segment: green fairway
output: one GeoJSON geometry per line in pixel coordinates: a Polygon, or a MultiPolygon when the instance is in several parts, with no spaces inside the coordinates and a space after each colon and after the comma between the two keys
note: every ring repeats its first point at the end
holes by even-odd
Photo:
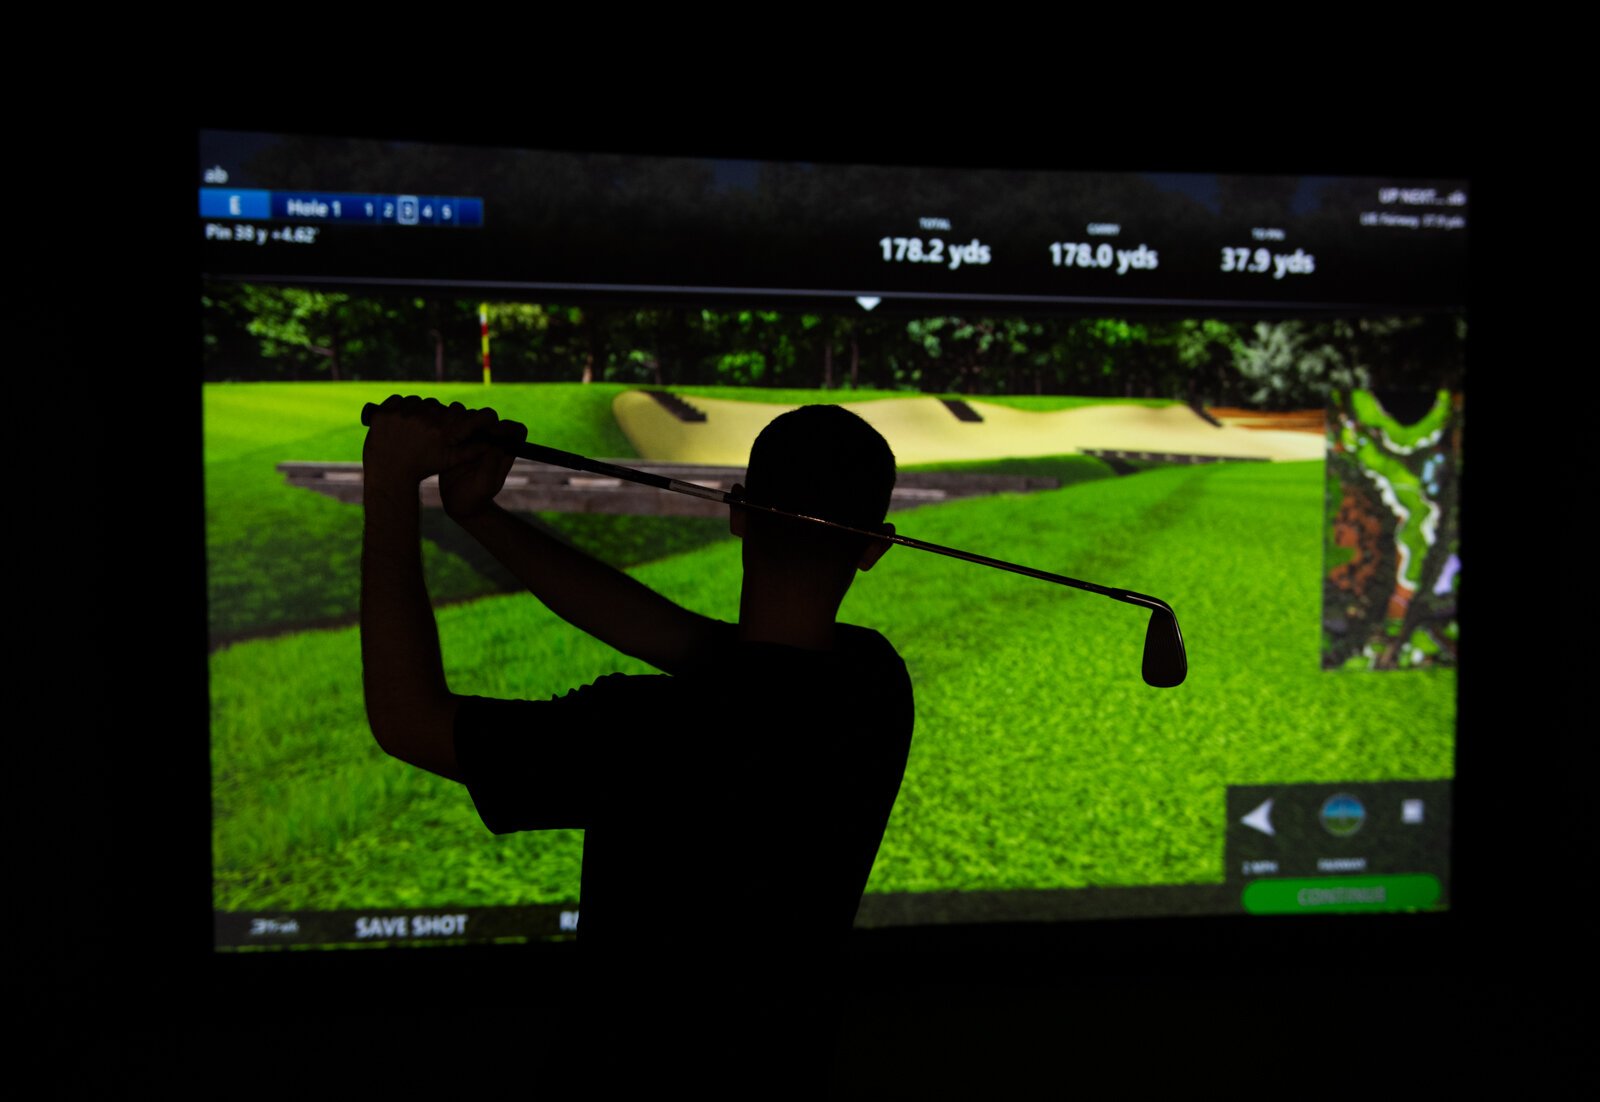
{"type": "MultiPolygon", "coordinates": [[[[897,548],[848,596],[841,618],[881,629],[902,651],[916,686],[918,723],[905,783],[871,881],[871,891],[961,890],[1219,882],[1223,877],[1224,785],[1451,777],[1455,673],[1445,668],[1380,675],[1327,675],[1319,668],[1323,464],[1306,462],[1165,468],[1117,479],[1098,477],[1043,494],[971,499],[920,509],[896,519],[910,535],[1162,596],[1177,609],[1190,652],[1191,676],[1178,690],[1150,690],[1138,677],[1144,618],[1128,605],[897,548]]],[[[549,902],[577,898],[580,841],[572,831],[493,837],[479,824],[463,789],[382,756],[364,727],[357,632],[347,627],[244,642],[211,655],[216,906],[227,910],[549,902]]],[[[558,621],[528,596],[493,596],[440,610],[438,620],[450,684],[456,692],[539,699],[616,670],[645,670],[558,621]]],[[[233,387],[207,389],[208,483],[246,458],[354,458],[361,430],[342,419],[387,386],[350,387],[327,404],[322,429],[283,444],[229,425],[233,387]],[[219,450],[208,450],[215,419],[219,450]]],[[[738,545],[726,540],[637,568],[635,575],[690,608],[729,620],[737,615],[738,545]]],[[[590,393],[554,397],[581,420],[590,393]]],[[[572,438],[599,430],[579,424],[558,447],[599,451],[572,438]]],[[[306,387],[319,402],[333,387],[306,387]]]]}

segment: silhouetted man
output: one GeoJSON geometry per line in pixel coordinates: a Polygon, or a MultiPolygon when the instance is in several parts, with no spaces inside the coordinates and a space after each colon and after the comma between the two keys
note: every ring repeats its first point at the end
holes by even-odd
{"type": "MultiPolygon", "coordinates": [[[[835,954],[848,934],[902,777],[912,729],[912,694],[904,664],[881,634],[835,621],[856,571],[870,568],[890,544],[735,507],[729,525],[744,542],[739,623],[722,623],[682,608],[617,570],[524,523],[493,503],[512,464],[503,446],[525,440],[526,428],[485,411],[393,396],[374,419],[365,446],[362,648],[368,716],[376,739],[389,754],[466,785],[485,824],[494,832],[560,828],[585,829],[579,941],[623,970],[668,968],[680,983],[708,973],[719,991],[736,975],[744,993],[771,978],[785,986],[810,977],[835,954]],[[455,695],[447,686],[421,566],[418,482],[437,472],[446,511],[564,620],[671,676],[608,676],[553,701],[505,701],[455,695]]],[[[895,464],[886,442],[863,420],[836,406],[812,406],[785,413],[765,428],[753,446],[743,499],[883,533],[895,464]]],[[[741,1036],[759,1033],[760,1005],[750,1005],[741,1036]]]]}

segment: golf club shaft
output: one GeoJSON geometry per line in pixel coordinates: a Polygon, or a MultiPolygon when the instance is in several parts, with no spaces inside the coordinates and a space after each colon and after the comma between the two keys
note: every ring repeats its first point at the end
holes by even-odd
{"type": "MultiPolygon", "coordinates": [[[[601,461],[542,445],[524,442],[506,449],[518,457],[568,469],[591,473],[709,500],[756,510],[789,519],[797,519],[873,540],[881,540],[1106,596],[1116,600],[1172,615],[1171,607],[1159,598],[1106,586],[896,534],[890,535],[841,524],[824,518],[791,512],[745,500],[725,491],[601,461]]],[[[361,423],[368,426],[379,407],[369,402],[362,411],[361,423]]]]}

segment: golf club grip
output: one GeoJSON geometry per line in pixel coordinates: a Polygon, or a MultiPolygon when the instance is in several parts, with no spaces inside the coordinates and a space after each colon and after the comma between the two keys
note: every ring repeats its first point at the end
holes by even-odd
{"type": "MultiPolygon", "coordinates": [[[[528,442],[524,442],[504,449],[521,458],[573,470],[591,473],[727,504],[734,500],[724,491],[647,472],[611,464],[566,451],[528,442]]],[[[361,415],[361,423],[369,428],[373,417],[381,408],[373,403],[365,403],[361,415]]]]}

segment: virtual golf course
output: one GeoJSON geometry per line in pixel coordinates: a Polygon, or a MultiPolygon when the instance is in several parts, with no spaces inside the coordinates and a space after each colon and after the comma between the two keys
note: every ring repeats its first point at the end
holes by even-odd
{"type": "MultiPolygon", "coordinates": [[[[881,630],[903,654],[916,689],[917,724],[905,780],[869,884],[869,894],[1217,884],[1224,879],[1225,786],[1450,778],[1453,767],[1455,669],[1445,666],[1396,672],[1322,669],[1325,489],[1322,434],[1211,425],[1180,402],[1059,397],[967,397],[980,422],[962,422],[936,397],[896,392],[673,388],[707,416],[687,423],[642,392],[616,383],[428,384],[421,392],[526,422],[532,441],[596,457],[741,465],[760,426],[788,405],[843,401],[883,432],[905,468],[1040,474],[1059,480],[1059,489],[972,497],[908,510],[892,518],[903,534],[1165,598],[1177,612],[1188,649],[1190,676],[1178,689],[1152,690],[1138,676],[1146,617],[1127,604],[897,547],[847,596],[841,618],[881,630]],[[1195,454],[1225,461],[1188,463],[1103,456],[1195,454]]],[[[575,903],[583,843],[577,831],[491,836],[461,787],[386,757],[365,726],[357,626],[361,507],[287,485],[279,462],[360,460],[362,406],[421,383],[213,383],[204,389],[205,504],[209,600],[214,902],[219,912],[575,903]]],[[[455,692],[539,700],[615,671],[652,672],[560,622],[529,595],[506,590],[437,513],[424,521],[426,566],[450,686],[455,692]]],[[[571,514],[539,519],[688,608],[730,621],[737,616],[739,550],[723,523],[710,519],[571,514]]]]}

